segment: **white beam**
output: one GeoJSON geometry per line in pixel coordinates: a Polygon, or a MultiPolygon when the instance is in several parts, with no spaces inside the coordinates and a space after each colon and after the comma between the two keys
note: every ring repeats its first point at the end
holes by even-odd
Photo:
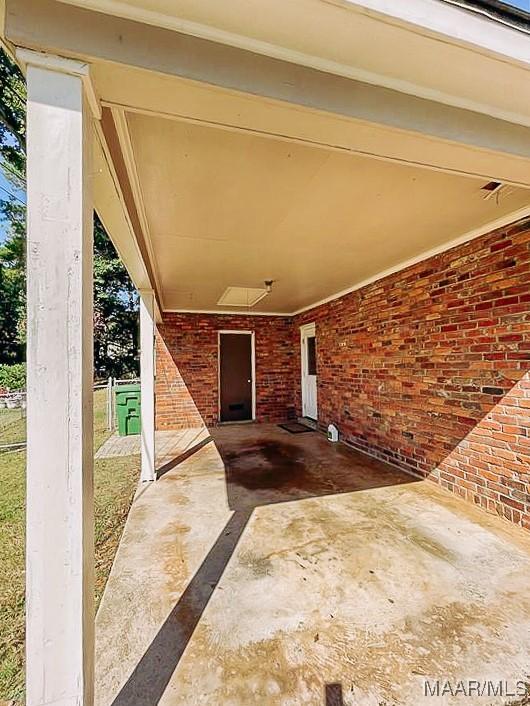
{"type": "Polygon", "coordinates": [[[91,117],[79,65],[61,60],[61,69],[26,54],[28,106],[27,115],[27,188],[28,210],[27,255],[27,355],[28,377],[27,451],[26,654],[27,705],[92,706],[93,700],[94,605],[92,384],[93,380],[92,292],[92,206],[90,182],[91,117]]]}
{"type": "Polygon", "coordinates": [[[154,338],[155,297],[153,290],[140,290],[140,364],[141,386],[141,481],[155,481],[155,384],[154,338]]]}
{"type": "Polygon", "coordinates": [[[101,107],[90,78],[88,64],[74,60],[51,54],[37,52],[19,47],[16,51],[16,58],[24,65],[31,65],[35,67],[39,67],[74,76],[80,77],[83,83],[86,99],[92,112],[97,119],[101,119],[101,107]]]}
{"type": "Polygon", "coordinates": [[[160,294],[162,289],[158,272],[152,240],[141,187],[135,155],[125,111],[118,109],[112,109],[112,115],[127,174],[131,189],[132,196],[138,217],[139,224],[147,252],[147,258],[150,262],[150,271],[153,282],[153,288],[160,294]]]}
{"type": "Polygon", "coordinates": [[[223,127],[264,132],[281,139],[292,139],[326,148],[346,150],[368,156],[506,183],[530,188],[530,114],[500,111],[488,102],[479,104],[467,100],[453,104],[431,92],[414,94],[412,87],[380,85],[356,79],[332,66],[305,64],[297,53],[282,59],[165,29],[48,0],[6,0],[5,37],[13,44],[75,57],[82,61],[95,62],[99,93],[109,106],[172,115],[183,119],[208,121],[223,127]],[[124,70],[138,71],[137,76],[124,88],[124,70]],[[200,88],[211,91],[206,111],[200,88]],[[258,99],[261,104],[256,112],[249,103],[248,98],[258,99]],[[243,109],[226,111],[229,106],[236,107],[232,98],[237,99],[243,109]],[[177,79],[172,87],[168,82],[168,76],[177,79]],[[187,86],[194,95],[185,96],[187,86]],[[255,115],[250,121],[249,110],[255,115]]]}
{"type": "MultiPolygon", "coordinates": [[[[341,75],[327,67],[316,68],[304,65],[296,55],[286,60],[154,26],[47,0],[6,0],[5,36],[14,44],[80,57],[84,60],[111,62],[235,91],[293,104],[311,110],[323,111],[346,118],[382,125],[399,130],[417,132],[435,139],[529,159],[530,117],[526,114],[500,114],[492,118],[493,106],[483,104],[463,107],[444,105],[442,100],[432,100],[432,95],[418,97],[403,87],[399,90],[341,75]]],[[[506,44],[518,36],[517,32],[507,30],[506,44]]],[[[467,13],[456,11],[454,17],[467,17],[467,13]]]]}

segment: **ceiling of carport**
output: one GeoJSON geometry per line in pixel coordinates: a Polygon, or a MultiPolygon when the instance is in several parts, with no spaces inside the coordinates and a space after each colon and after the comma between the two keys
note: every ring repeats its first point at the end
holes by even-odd
{"type": "Polygon", "coordinates": [[[128,113],[127,122],[164,309],[218,310],[217,301],[228,286],[260,287],[266,279],[274,280],[273,291],[252,310],[277,313],[292,312],[331,296],[522,207],[530,202],[528,191],[511,187],[498,197],[485,200],[480,180],[250,134],[150,116],[128,113]]]}

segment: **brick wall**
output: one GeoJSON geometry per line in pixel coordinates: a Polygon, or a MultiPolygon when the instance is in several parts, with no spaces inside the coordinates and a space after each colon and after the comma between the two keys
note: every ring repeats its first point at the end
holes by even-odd
{"type": "MultiPolygon", "coordinates": [[[[333,421],[339,426],[342,438],[354,447],[436,481],[444,487],[530,530],[530,221],[484,236],[295,317],[295,330],[303,323],[317,322],[319,422],[323,427],[333,421]]],[[[300,369],[294,374],[296,407],[300,413],[300,369]]],[[[299,367],[299,337],[294,337],[298,351],[295,359],[299,367]]]]}
{"type": "Polygon", "coordinates": [[[300,413],[300,324],[316,321],[319,423],[325,428],[330,421],[338,424],[343,440],[355,447],[436,482],[471,501],[530,530],[530,220],[487,235],[387,277],[350,294],[290,319],[281,317],[166,314],[157,341],[157,428],[183,427],[200,423],[217,423],[217,330],[222,329],[243,329],[256,331],[257,420],[278,422],[300,413]]]}
{"type": "Polygon", "coordinates": [[[158,429],[185,428],[202,424],[215,425],[218,420],[218,330],[246,330],[255,332],[256,362],[256,419],[261,422],[282,422],[294,416],[294,391],[292,378],[295,352],[291,342],[292,323],[289,318],[281,317],[213,315],[165,313],[162,325],[158,326],[156,344],[157,366],[156,393],[156,423],[158,429]]]}

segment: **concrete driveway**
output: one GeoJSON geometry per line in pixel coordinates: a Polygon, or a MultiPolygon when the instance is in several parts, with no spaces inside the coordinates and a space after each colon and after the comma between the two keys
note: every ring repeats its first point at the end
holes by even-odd
{"type": "Polygon", "coordinates": [[[100,706],[171,706],[175,705],[264,706],[416,706],[526,703],[518,693],[530,674],[530,536],[443,491],[430,481],[421,481],[340,445],[333,445],[317,432],[293,435],[273,425],[242,425],[189,431],[163,460],[160,481],[139,488],[97,618],[96,703],[100,706]],[[473,680],[493,683],[479,697],[473,680]]]}

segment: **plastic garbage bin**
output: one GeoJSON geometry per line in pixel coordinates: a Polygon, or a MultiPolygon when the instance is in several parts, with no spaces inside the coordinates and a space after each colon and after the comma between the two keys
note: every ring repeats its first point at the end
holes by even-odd
{"type": "Polygon", "coordinates": [[[121,436],[139,434],[141,429],[140,410],[141,406],[140,389],[140,384],[130,384],[116,387],[115,392],[115,396],[118,426],[118,434],[121,436]]]}

